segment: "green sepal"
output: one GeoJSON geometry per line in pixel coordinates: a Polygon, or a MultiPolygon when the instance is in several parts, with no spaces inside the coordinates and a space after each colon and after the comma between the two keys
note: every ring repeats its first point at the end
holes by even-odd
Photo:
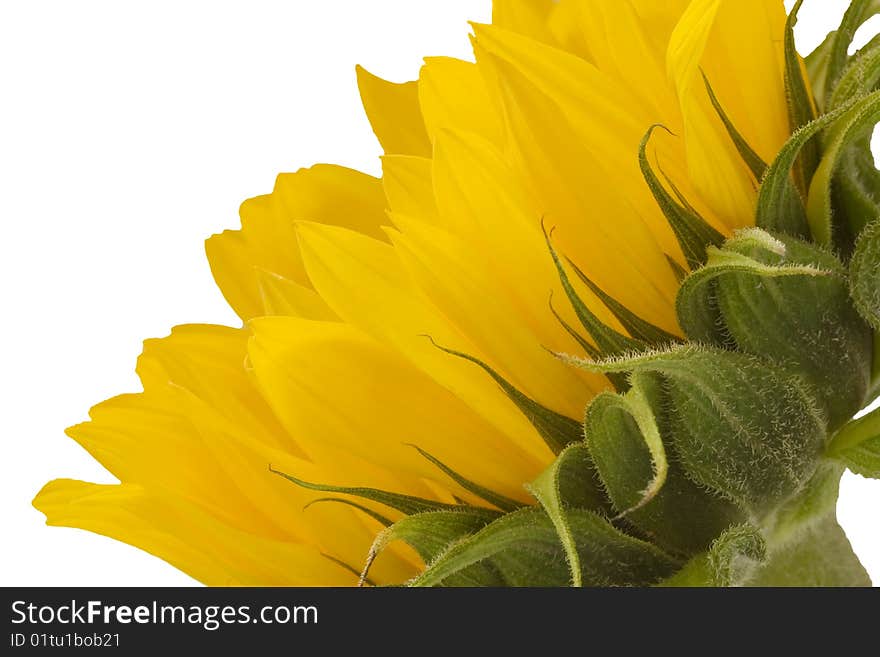
{"type": "Polygon", "coordinates": [[[864,137],[856,140],[841,155],[832,186],[832,202],[835,212],[835,246],[845,255],[851,254],[855,241],[865,227],[880,215],[880,173],[876,168],[871,150],[871,134],[864,137]]]}
{"type": "MultiPolygon", "coordinates": [[[[831,142],[842,133],[846,134],[855,117],[858,121],[857,125],[862,126],[875,109],[876,93],[852,101],[825,114],[795,132],[782,148],[768,169],[759,190],[756,213],[756,226],[774,233],[783,233],[798,237],[809,238],[811,230],[803,200],[790,178],[791,171],[802,148],[824,130],[829,129],[830,135],[825,137],[831,142]]],[[[831,234],[830,228],[817,225],[816,229],[819,234],[831,234]]],[[[850,137],[857,135],[859,130],[852,130],[850,137]]],[[[830,169],[835,168],[829,163],[830,169]]]]}
{"type": "Polygon", "coordinates": [[[705,74],[701,71],[706,89],[713,107],[724,125],[727,132],[743,161],[751,171],[755,181],[760,182],[765,174],[768,167],[767,163],[758,155],[741,134],[726,113],[722,106],[705,74]]]}
{"type": "Polygon", "coordinates": [[[646,152],[648,143],[655,129],[662,126],[658,124],[648,129],[639,146],[639,163],[642,174],[653,196],[673,231],[689,266],[693,269],[703,264],[706,258],[706,247],[710,245],[719,246],[723,241],[723,235],[714,228],[691,207],[681,204],[670,195],[651,168],[646,152]]]}
{"type": "MultiPolygon", "coordinates": [[[[435,511],[420,513],[408,516],[388,527],[377,535],[372,544],[361,576],[361,582],[365,580],[374,561],[387,545],[394,541],[400,540],[410,545],[425,563],[430,563],[450,545],[466,536],[475,534],[488,525],[494,517],[468,511],[435,511]]],[[[503,586],[504,581],[496,570],[488,562],[460,570],[444,584],[448,586],[503,586]]]]}
{"type": "MultiPolygon", "coordinates": [[[[551,234],[547,231],[542,222],[542,228],[547,246],[556,268],[561,284],[572,307],[581,324],[595,342],[595,347],[578,337],[576,332],[563,322],[564,326],[568,328],[571,335],[575,337],[588,354],[593,358],[622,353],[632,350],[638,350],[646,346],[643,342],[624,335],[607,326],[594,314],[580,297],[574,288],[562,262],[552,245],[551,234]]],[[[628,385],[624,377],[609,375],[608,379],[617,390],[625,390],[628,385]]]]}
{"type": "Polygon", "coordinates": [[[832,183],[836,171],[848,147],[858,139],[863,138],[880,120],[880,90],[844,106],[845,113],[833,121],[829,126],[829,133],[821,160],[810,185],[806,208],[808,220],[813,240],[821,245],[831,246],[833,236],[833,224],[832,183]]]}
{"type": "Polygon", "coordinates": [[[584,497],[581,489],[588,490],[591,482],[578,482],[579,477],[589,477],[593,466],[587,448],[581,444],[573,444],[568,447],[532,482],[526,486],[543,507],[555,527],[569,566],[572,586],[579,587],[583,585],[580,559],[576,544],[576,540],[569,525],[566,508],[573,506],[580,507],[583,500],[570,498],[584,497]]]}
{"type": "Polygon", "coordinates": [[[857,474],[874,479],[880,479],[880,408],[858,419],[853,420],[839,430],[830,443],[826,452],[827,456],[838,461],[857,474]]]}
{"type": "Polygon", "coordinates": [[[673,258],[667,254],[664,254],[672,272],[676,279],[679,284],[685,279],[689,272],[677,262],[673,258]]]}
{"type": "Polygon", "coordinates": [[[688,479],[675,459],[668,459],[663,441],[664,410],[668,405],[663,389],[663,382],[657,374],[633,373],[632,389],[624,396],[602,393],[595,398],[587,410],[585,425],[588,446],[604,487],[619,513],[642,534],[673,553],[687,555],[703,550],[724,529],[742,520],[742,514],[733,504],[706,490],[688,479]]]}
{"type": "Polygon", "coordinates": [[[791,366],[806,380],[821,405],[830,429],[840,426],[862,407],[870,384],[870,331],[854,310],[849,298],[843,266],[835,256],[815,245],[784,235],[774,238],[768,235],[765,244],[748,238],[761,235],[762,231],[752,229],[739,233],[725,245],[725,249],[760,263],[760,267],[717,277],[714,287],[715,300],[708,308],[716,310],[725,332],[739,350],[767,358],[781,365],[791,366]],[[796,277],[772,275],[773,270],[804,273],[796,277]]]}
{"type": "MultiPolygon", "coordinates": [[[[405,495],[367,487],[350,487],[336,486],[309,482],[270,467],[270,471],[286,479],[303,488],[317,491],[350,495],[375,502],[409,515],[431,511],[452,510],[467,508],[457,505],[453,505],[414,496],[405,495]]],[[[489,509],[479,511],[481,512],[492,513],[489,509]]]]}
{"type": "Polygon", "coordinates": [[[848,105],[825,114],[797,130],[780,150],[775,159],[768,168],[760,186],[756,210],[756,226],[772,233],[783,233],[807,239],[811,236],[803,199],[791,178],[791,174],[801,150],[821,131],[827,128],[844,115],[851,106],[848,105]]]}
{"type": "Polygon", "coordinates": [[[868,94],[877,89],[877,85],[880,80],[880,36],[875,36],[869,43],[851,58],[842,73],[828,104],[828,109],[831,110],[844,105],[854,99],[868,94]]]}
{"type": "Polygon", "coordinates": [[[580,441],[583,435],[583,428],[580,422],[547,408],[521,392],[496,371],[483,361],[471,355],[438,345],[431,337],[427,336],[435,347],[446,353],[466,360],[480,367],[494,380],[538,432],[541,437],[554,454],[558,454],[569,444],[580,441]]]}
{"type": "Polygon", "coordinates": [[[676,574],[660,583],[662,587],[725,587],[740,586],[746,583],[759,565],[765,561],[767,550],[766,543],[759,530],[747,523],[730,527],[714,540],[708,551],[693,558],[676,574]]]}
{"type": "Polygon", "coordinates": [[[605,488],[619,515],[623,516],[639,509],[651,501],[665,484],[668,467],[666,451],[654,413],[654,405],[660,384],[650,373],[636,373],[631,376],[632,386],[624,396],[604,391],[593,398],[586,411],[585,426],[586,445],[605,488]]]}
{"type": "Polygon", "coordinates": [[[578,277],[618,320],[623,328],[635,339],[652,346],[659,346],[682,341],[677,337],[638,316],[621,303],[606,293],[572,262],[567,259],[568,264],[578,277]]]}
{"type": "Polygon", "coordinates": [[[371,517],[382,525],[387,527],[394,522],[385,516],[363,505],[348,499],[336,497],[323,497],[312,500],[302,507],[304,511],[316,504],[323,503],[337,503],[352,507],[371,517]]]}
{"type": "MultiPolygon", "coordinates": [[[[813,121],[816,117],[813,101],[801,68],[801,60],[795,48],[794,35],[794,27],[797,22],[797,14],[804,0],[797,0],[787,18],[784,37],[785,83],[790,129],[792,133],[813,121]]],[[[820,159],[819,146],[814,139],[804,144],[799,154],[793,171],[797,187],[802,194],[806,195],[812,178],[820,159]]]]}
{"type": "Polygon", "coordinates": [[[560,282],[579,320],[584,328],[595,341],[600,355],[611,355],[645,347],[644,342],[622,334],[609,327],[600,320],[580,298],[573,286],[561,260],[552,244],[550,232],[545,229],[544,234],[546,244],[556,267],[560,282]]]}
{"type": "Polygon", "coordinates": [[[870,18],[880,12],[880,0],[852,0],[842,20],[840,27],[834,32],[829,35],[830,42],[827,47],[827,51],[825,67],[823,98],[830,99],[833,95],[836,87],[845,69],[848,58],[848,50],[859,27],[870,18]]]}
{"type": "Polygon", "coordinates": [[[875,331],[880,331],[880,218],[864,229],[858,239],[854,253],[849,265],[849,282],[850,294],[854,304],[862,318],[872,326],[875,331]]]}
{"type": "Polygon", "coordinates": [[[826,105],[826,101],[824,93],[831,50],[836,36],[836,31],[831,31],[819,45],[808,55],[804,59],[808,77],[810,82],[814,100],[820,113],[823,111],[826,105]]]}
{"type": "MultiPolygon", "coordinates": [[[[880,199],[877,194],[880,189],[880,174],[877,170],[871,151],[872,134],[857,138],[839,154],[831,190],[832,202],[835,212],[835,246],[847,254],[851,251],[853,243],[863,228],[880,214],[880,199]]],[[[877,90],[880,79],[880,35],[877,35],[850,59],[842,73],[828,104],[830,109],[841,107],[855,99],[877,90]]]]}
{"type": "MultiPolygon", "coordinates": [[[[706,265],[690,274],[682,283],[676,296],[676,311],[679,324],[687,337],[693,341],[720,347],[732,347],[732,340],[718,304],[717,285],[719,279],[730,276],[744,275],[768,279],[786,277],[808,277],[827,276],[828,272],[809,265],[786,264],[782,265],[767,265],[737,250],[710,248],[706,265]]],[[[778,248],[784,253],[784,244],[759,229],[748,229],[738,234],[736,239],[761,239],[771,248],[778,248]]]]}
{"type": "Polygon", "coordinates": [[[463,476],[417,445],[411,444],[407,446],[410,446],[417,450],[421,456],[430,462],[463,488],[488,503],[505,512],[510,512],[522,507],[524,505],[512,499],[478,484],[463,476]]]}
{"type": "Polygon", "coordinates": [[[825,442],[825,421],[810,391],[800,378],[755,356],[694,345],[688,345],[599,362],[561,356],[567,361],[593,372],[654,372],[663,376],[667,384],[669,404],[669,431],[675,451],[688,477],[730,499],[746,510],[760,516],[792,494],[812,475],[825,442]]]}
{"type": "MultiPolygon", "coordinates": [[[[491,558],[494,564],[504,563],[507,567],[505,578],[517,580],[516,563],[524,563],[527,568],[538,568],[526,578],[533,586],[570,581],[568,567],[555,526],[543,509],[527,508],[503,516],[476,533],[453,544],[432,562],[424,572],[409,582],[411,586],[435,586],[468,567],[491,558]]],[[[671,574],[681,564],[653,545],[622,533],[601,517],[589,511],[569,508],[564,512],[578,551],[583,583],[588,586],[618,586],[651,584],[671,574]]]]}
{"type": "Polygon", "coordinates": [[[564,329],[591,358],[599,358],[600,354],[599,350],[576,331],[556,310],[552,303],[553,294],[551,290],[549,302],[549,307],[551,312],[564,329]]]}

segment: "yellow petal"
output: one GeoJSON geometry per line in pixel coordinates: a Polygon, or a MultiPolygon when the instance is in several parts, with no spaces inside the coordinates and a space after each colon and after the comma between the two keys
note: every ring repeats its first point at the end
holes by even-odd
{"type": "Polygon", "coordinates": [[[781,0],[722,0],[701,64],[713,87],[731,119],[748,142],[766,162],[771,162],[790,134],[784,83],[784,55],[783,40],[786,18],[785,8],[781,0]]]}
{"type": "Polygon", "coordinates": [[[264,314],[271,315],[288,315],[310,319],[331,321],[338,318],[316,292],[310,288],[268,271],[257,269],[257,277],[264,314]]]}
{"type": "Polygon", "coordinates": [[[630,3],[618,0],[597,0],[587,3],[580,3],[578,22],[584,33],[584,41],[589,44],[593,61],[599,69],[617,79],[638,96],[646,111],[655,112],[655,121],[664,121],[670,129],[676,130],[676,121],[669,122],[675,115],[675,98],[668,84],[662,53],[652,48],[647,34],[630,3]]]}
{"type": "Polygon", "coordinates": [[[381,183],[377,178],[346,168],[332,165],[317,165],[311,168],[277,176],[274,193],[245,200],[240,209],[242,230],[222,232],[206,241],[206,250],[213,275],[228,302],[243,320],[272,313],[265,305],[260,271],[269,272],[307,288],[311,287],[300,258],[293,222],[302,219],[347,226],[384,240],[380,226],[387,222],[384,215],[384,196],[381,183]]]}
{"type": "Polygon", "coordinates": [[[469,477],[503,493],[527,500],[521,484],[534,470],[531,460],[518,453],[505,438],[458,399],[393,351],[351,327],[340,323],[312,322],[293,318],[276,317],[253,320],[249,355],[263,392],[291,434],[296,435],[307,451],[328,443],[379,465],[403,477],[438,477],[438,470],[406,443],[416,444],[469,477]]]}
{"type": "Polygon", "coordinates": [[[408,154],[428,157],[431,153],[431,145],[419,108],[417,82],[393,83],[373,75],[358,65],[356,69],[358,85],[363,105],[374,132],[386,154],[408,154]]]}
{"type": "MultiPolygon", "coordinates": [[[[380,226],[387,223],[384,214],[384,196],[381,181],[375,177],[342,166],[319,164],[307,169],[302,169],[294,173],[282,173],[277,176],[273,196],[277,197],[284,214],[285,223],[289,228],[294,220],[305,220],[348,227],[379,239],[385,238],[380,226]]],[[[265,268],[285,276],[283,271],[270,267],[265,268]]]]}
{"type": "Polygon", "coordinates": [[[570,417],[578,419],[594,391],[578,378],[576,372],[547,352],[522,320],[521,312],[512,302],[501,277],[493,273],[479,250],[440,230],[422,223],[395,218],[403,233],[391,233],[397,252],[419,286],[445,316],[476,345],[484,360],[521,391],[538,402],[570,417]]]}
{"type": "MultiPolygon", "coordinates": [[[[677,253],[679,246],[643,180],[638,165],[638,146],[645,132],[658,119],[655,112],[646,111],[636,96],[590,63],[557,49],[551,48],[492,26],[475,26],[477,61],[498,83],[494,90],[500,95],[508,125],[508,132],[529,169],[526,177],[535,189],[543,186],[542,174],[533,160],[536,148],[552,153],[550,164],[560,170],[570,166],[574,168],[560,193],[565,197],[580,193],[591,204],[604,209],[607,198],[613,215],[630,212],[634,215],[632,227],[666,253],[677,253]]],[[[678,284],[670,274],[663,283],[674,290],[678,284]]],[[[586,230],[601,230],[608,222],[597,221],[586,230]]],[[[652,272],[663,271],[664,265],[652,268],[652,272]]],[[[548,190],[545,195],[558,194],[548,190]]]]}
{"type": "Polygon", "coordinates": [[[432,161],[427,158],[397,155],[387,155],[382,157],[383,183],[388,205],[392,211],[416,217],[432,223],[438,222],[437,209],[434,195],[432,173],[432,161]]]}
{"type": "Polygon", "coordinates": [[[275,417],[247,376],[244,365],[248,336],[247,330],[207,325],[182,325],[174,328],[170,336],[162,339],[152,339],[144,341],[144,350],[138,361],[137,371],[147,392],[157,392],[169,385],[185,390],[241,428],[243,432],[269,445],[298,454],[296,443],[284,433],[275,417]]]}
{"type": "MultiPolygon", "coordinates": [[[[244,367],[247,340],[246,331],[206,326],[179,327],[168,339],[148,341],[138,366],[147,391],[139,395],[128,395],[104,402],[91,410],[92,421],[72,428],[69,433],[125,483],[135,483],[186,499],[230,526],[272,539],[306,541],[320,546],[323,551],[349,563],[360,563],[375,534],[360,520],[361,513],[338,505],[323,504],[303,512],[304,505],[319,496],[269,472],[270,465],[315,482],[370,485],[422,496],[431,491],[416,480],[392,476],[377,467],[329,450],[309,451],[312,463],[299,458],[305,453],[279,423],[244,367]]],[[[377,577],[396,577],[400,559],[395,550],[378,566],[377,577]]]]}
{"type": "Polygon", "coordinates": [[[290,262],[279,263],[279,253],[295,251],[296,247],[295,233],[281,221],[276,201],[269,194],[246,200],[239,208],[242,230],[227,230],[208,239],[205,244],[206,252],[214,279],[229,304],[242,319],[264,314],[254,267],[259,266],[267,269],[280,268],[285,270],[287,276],[302,279],[304,271],[296,269],[297,259],[292,257],[290,262]]]}
{"type": "Polygon", "coordinates": [[[444,57],[426,58],[419,76],[418,86],[420,105],[428,132],[433,142],[439,131],[444,129],[463,130],[479,134],[497,145],[502,144],[503,134],[496,107],[490,97],[484,81],[475,63],[444,57]]]}
{"type": "MultiPolygon", "coordinates": [[[[477,60],[495,71],[511,135],[515,142],[514,160],[521,185],[531,193],[534,215],[545,217],[548,224],[557,227],[556,238],[560,250],[569,257],[606,292],[630,308],[638,309],[645,318],[665,328],[675,326],[672,303],[678,284],[667,263],[664,253],[648,226],[671,233],[660,225],[662,218],[650,222],[634,208],[635,184],[631,178],[621,187],[595,172],[604,170],[602,163],[583,146],[591,130],[613,132],[612,128],[582,124],[576,128],[553,100],[525,78],[520,67],[478,49],[477,60]]],[[[522,44],[517,43],[517,57],[534,57],[519,50],[522,44]]],[[[637,152],[639,137],[630,151],[637,152]]],[[[505,42],[512,38],[504,35],[505,42]]]]}
{"type": "Polygon", "coordinates": [[[588,61],[593,63],[590,46],[580,25],[581,0],[559,0],[552,9],[548,18],[547,26],[553,38],[554,45],[588,61]]]}
{"type": "Polygon", "coordinates": [[[268,539],[230,527],[182,498],[151,491],[137,484],[101,485],[72,480],[56,480],[43,487],[33,504],[47,516],[47,524],[85,529],[125,542],[145,550],[208,585],[318,586],[353,585],[357,580],[356,575],[325,557],[313,546],[268,539]]]}
{"type": "Polygon", "coordinates": [[[660,57],[665,57],[670,35],[691,0],[664,0],[660,3],[655,0],[628,0],[628,4],[632,7],[638,16],[640,24],[644,26],[646,37],[650,40],[655,51],[660,57]]]}
{"type": "Polygon", "coordinates": [[[728,227],[732,228],[752,223],[756,196],[751,176],[745,164],[737,153],[710,103],[701,79],[699,68],[722,0],[692,0],[676,27],[670,39],[667,60],[668,71],[676,87],[683,118],[689,176],[696,190],[728,227]]]}
{"type": "Polygon", "coordinates": [[[523,78],[528,80],[543,93],[554,99],[566,113],[578,119],[590,133],[589,147],[610,155],[616,153],[619,158],[627,157],[618,151],[627,134],[637,135],[637,143],[652,117],[641,109],[631,90],[624,87],[590,63],[563,51],[491,25],[473,25],[477,44],[482,51],[515,66],[523,78]]]}
{"type": "MultiPolygon", "coordinates": [[[[482,271],[517,308],[516,322],[532,329],[532,342],[554,350],[570,352],[577,347],[550,311],[548,301],[551,292],[559,302],[558,309],[568,324],[577,325],[577,320],[565,298],[540,226],[541,217],[533,212],[519,182],[499,151],[477,134],[443,131],[435,142],[434,183],[441,208],[441,224],[462,241],[470,245],[477,261],[466,265],[482,271]]],[[[616,320],[600,304],[594,311],[607,323],[616,326],[616,320]]],[[[604,387],[604,377],[587,376],[595,391],[604,387]]]]}
{"type": "Polygon", "coordinates": [[[479,351],[427,302],[411,281],[390,246],[345,229],[310,223],[298,223],[298,230],[304,261],[315,287],[331,308],[345,321],[358,327],[381,342],[398,350],[415,365],[463,400],[476,412],[510,438],[511,442],[535,457],[537,463],[546,462],[548,451],[533,428],[491,380],[474,369],[474,365],[448,355],[435,348],[424,335],[430,335],[441,345],[480,357],[479,351]]]}
{"type": "Polygon", "coordinates": [[[547,40],[551,38],[547,25],[550,14],[555,4],[553,0],[492,0],[492,23],[509,30],[540,40],[547,40]]]}

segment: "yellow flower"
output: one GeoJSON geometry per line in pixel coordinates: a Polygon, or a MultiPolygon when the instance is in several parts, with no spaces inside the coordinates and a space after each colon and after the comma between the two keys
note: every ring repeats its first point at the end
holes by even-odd
{"type": "MultiPolygon", "coordinates": [[[[535,503],[523,487],[552,462],[553,454],[527,418],[484,370],[431,344],[477,357],[532,401],[579,422],[590,399],[609,386],[605,377],[569,367],[549,351],[583,352],[547,304],[552,291],[561,320],[577,326],[542,234],[541,219],[554,228],[552,245],[600,289],[658,327],[679,335],[673,305],[685,256],[639,170],[638,147],[649,126],[662,123],[647,149],[651,164],[722,236],[753,222],[758,183],[733,144],[707,93],[703,72],[732,122],[761,158],[769,163],[789,136],[782,37],[786,18],[782,0],[533,0],[495,0],[492,25],[473,25],[475,63],[440,57],[427,59],[417,81],[397,85],[357,69],[363,104],[384,152],[382,180],[328,164],[278,176],[273,191],[241,205],[242,229],[216,235],[206,242],[211,269],[226,298],[243,320],[244,328],[198,325],[177,327],[168,338],[147,341],[137,369],[145,392],[117,397],[93,407],[90,421],[67,432],[122,482],[116,486],[56,479],[34,501],[51,524],[84,528],[141,547],[208,584],[354,585],[381,522],[355,506],[311,501],[328,495],[296,486],[269,472],[269,466],[313,483],[371,487],[443,502],[482,503],[412,448],[418,446],[469,479],[521,503],[535,503]]],[[[421,561],[411,549],[395,544],[375,561],[369,576],[377,584],[400,583],[420,571],[421,561]]],[[[575,288],[599,319],[622,332],[619,320],[578,280],[575,288]]],[[[345,498],[375,513],[400,518],[377,504],[345,498]]]]}

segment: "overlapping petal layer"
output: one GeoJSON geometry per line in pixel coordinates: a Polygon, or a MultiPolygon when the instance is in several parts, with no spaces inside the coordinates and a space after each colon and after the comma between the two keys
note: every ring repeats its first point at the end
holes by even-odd
{"type": "MultiPolygon", "coordinates": [[[[301,489],[269,473],[270,465],[308,481],[380,488],[443,502],[477,499],[443,475],[408,444],[416,444],[473,480],[523,503],[531,500],[521,485],[535,477],[552,457],[536,429],[484,370],[437,348],[432,342],[478,358],[530,398],[552,411],[580,421],[587,402],[608,384],[604,378],[567,368],[549,350],[578,351],[577,344],[550,310],[549,298],[565,299],[542,233],[542,222],[554,228],[553,245],[605,292],[668,332],[679,333],[672,306],[678,283],[671,261],[685,264],[681,249],[639,172],[638,145],[650,126],[660,123],[673,133],[654,139],[648,156],[676,189],[723,234],[753,221],[756,182],[739,157],[707,95],[700,72],[705,73],[726,111],[759,154],[769,161],[789,136],[783,76],[782,36],[785,11],[780,0],[559,0],[496,0],[492,25],[474,25],[475,62],[429,57],[415,82],[394,84],[357,69],[363,104],[384,152],[382,180],[337,166],[321,165],[278,177],[273,193],[248,200],[241,207],[241,229],[212,236],[206,248],[216,282],[246,325],[241,329],[204,326],[178,327],[169,338],[148,341],[138,367],[145,392],[117,397],[93,408],[90,421],[69,432],[122,482],[107,486],[62,480],[49,483],[34,502],[54,524],[86,528],[142,547],[209,584],[353,584],[379,523],[353,507],[325,502],[302,508],[323,494],[301,489]]],[[[370,573],[377,583],[403,582],[421,565],[412,552],[398,547],[383,554],[370,573]]],[[[577,291],[601,320],[624,330],[595,295],[583,285],[577,291]]],[[[555,308],[570,325],[578,319],[561,301],[555,308]]]]}

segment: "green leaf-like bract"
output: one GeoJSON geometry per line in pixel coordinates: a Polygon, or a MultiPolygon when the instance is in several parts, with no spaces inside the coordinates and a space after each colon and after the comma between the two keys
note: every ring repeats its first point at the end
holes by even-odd
{"type": "MultiPolygon", "coordinates": [[[[478,532],[453,544],[428,566],[425,571],[409,583],[413,586],[434,586],[468,567],[488,559],[504,556],[511,557],[507,562],[511,570],[507,577],[513,577],[517,557],[525,559],[534,567],[538,562],[538,570],[528,574],[533,585],[545,585],[563,578],[563,584],[569,580],[568,568],[554,524],[542,509],[530,508],[505,515],[478,532]]],[[[643,585],[650,584],[670,575],[679,563],[651,544],[626,535],[615,528],[606,520],[590,511],[571,509],[565,511],[567,523],[576,541],[584,585],[643,585]]]]}
{"type": "Polygon", "coordinates": [[[564,266],[551,242],[551,234],[545,231],[545,240],[551,256],[556,267],[560,281],[576,315],[584,328],[595,341],[599,354],[605,356],[623,353],[629,350],[645,347],[645,342],[622,334],[604,324],[589,308],[582,300],[572,285],[564,266]]]}
{"type": "Polygon", "coordinates": [[[854,99],[868,94],[875,90],[880,79],[880,36],[876,36],[854,56],[843,71],[828,104],[828,109],[831,110],[844,105],[854,99]]]}
{"type": "Polygon", "coordinates": [[[832,183],[835,174],[850,145],[865,137],[880,120],[880,92],[874,92],[844,107],[846,112],[829,124],[829,132],[821,160],[810,183],[806,209],[813,240],[821,245],[828,246],[832,245],[833,227],[832,183]]]}
{"type": "Polygon", "coordinates": [[[603,393],[596,397],[590,405],[586,414],[585,431],[590,452],[603,484],[617,511],[638,529],[666,549],[677,554],[690,555],[702,550],[725,528],[743,519],[742,513],[732,504],[693,482],[685,474],[677,458],[668,458],[665,442],[671,442],[666,426],[666,410],[668,406],[661,377],[655,374],[642,372],[632,374],[632,389],[623,396],[603,393]]]}
{"type": "Polygon", "coordinates": [[[704,83],[712,105],[722,122],[741,158],[751,171],[755,181],[759,182],[763,179],[768,166],[753,149],[728,116],[716,95],[707,77],[703,74],[704,83]]]}
{"type": "MultiPolygon", "coordinates": [[[[413,496],[405,495],[372,488],[335,486],[309,482],[305,481],[287,473],[272,469],[272,472],[292,482],[301,487],[317,491],[345,494],[379,503],[405,514],[413,514],[431,511],[456,510],[462,507],[413,496]]],[[[478,513],[493,514],[489,509],[479,509],[478,513]]]]}
{"type": "Polygon", "coordinates": [[[578,421],[547,408],[529,397],[520,391],[486,363],[476,357],[438,345],[431,338],[431,342],[438,348],[446,353],[468,361],[478,366],[492,378],[535,428],[549,448],[557,454],[570,444],[582,439],[582,425],[578,421]]]}
{"type": "Polygon", "coordinates": [[[859,27],[872,16],[880,12],[880,0],[852,0],[844,16],[839,28],[828,37],[830,41],[827,48],[824,76],[825,87],[822,95],[826,100],[833,96],[834,90],[846,67],[848,50],[859,27]]]}
{"type": "Polygon", "coordinates": [[[787,235],[772,236],[756,228],[738,232],[721,250],[711,250],[707,266],[693,273],[681,286],[677,299],[679,321],[689,339],[725,348],[736,349],[771,360],[781,367],[793,368],[806,379],[821,406],[829,427],[833,430],[848,420],[864,404],[870,382],[871,338],[869,329],[853,309],[848,294],[843,265],[830,252],[787,235]]]}
{"type": "Polygon", "coordinates": [[[880,218],[868,226],[859,237],[849,268],[849,275],[850,292],[856,308],[860,314],[876,331],[880,331],[880,218]]]}
{"type": "MultiPolygon", "coordinates": [[[[426,512],[407,516],[387,528],[378,535],[371,546],[361,578],[364,582],[373,562],[389,543],[400,540],[410,545],[426,563],[431,562],[451,544],[465,536],[471,535],[479,531],[489,523],[491,517],[470,510],[426,512]]],[[[489,563],[471,565],[456,572],[444,584],[448,586],[497,586],[504,585],[504,580],[495,568],[489,563]]]]}
{"type": "Polygon", "coordinates": [[[531,483],[527,487],[541,504],[555,527],[569,566],[572,585],[581,588],[583,581],[577,542],[568,521],[567,508],[574,507],[583,507],[592,503],[591,499],[584,499],[586,491],[590,490],[590,482],[580,482],[580,478],[589,476],[592,466],[588,450],[582,444],[574,444],[565,449],[545,471],[531,483]]]}
{"type": "Polygon", "coordinates": [[[654,198],[675,235],[687,262],[692,269],[704,264],[706,257],[706,247],[710,245],[720,245],[724,237],[692,208],[681,204],[668,193],[651,167],[646,152],[648,143],[655,129],[663,126],[655,125],[650,128],[644,136],[639,147],[639,162],[642,174],[654,198]]]}
{"type": "Polygon", "coordinates": [[[572,358],[567,360],[591,371],[652,372],[662,375],[666,381],[670,400],[669,425],[675,448],[688,477],[732,500],[746,510],[760,516],[792,494],[812,475],[825,439],[825,423],[809,390],[799,378],[773,367],[754,356],[687,344],[664,351],[649,352],[609,361],[593,362],[572,358]]]}
{"type": "Polygon", "coordinates": [[[415,445],[409,445],[415,449],[425,458],[466,490],[499,509],[505,512],[510,512],[522,507],[523,505],[510,498],[489,489],[466,478],[448,466],[426,451],[415,445]]]}
{"type": "Polygon", "coordinates": [[[759,277],[765,279],[788,277],[809,277],[826,276],[827,272],[812,266],[790,265],[768,265],[736,251],[711,248],[706,266],[694,271],[681,285],[676,300],[676,307],[679,323],[690,340],[720,347],[731,346],[731,339],[718,305],[716,287],[719,280],[727,276],[741,274],[759,277]]]}
{"type": "Polygon", "coordinates": [[[621,303],[606,293],[591,280],[585,273],[569,260],[568,263],[577,276],[600,300],[617,319],[625,330],[634,338],[641,341],[646,345],[659,346],[681,341],[677,337],[638,316],[621,303]]]}
{"type": "Polygon", "coordinates": [[[791,180],[791,173],[802,148],[823,130],[845,115],[854,102],[824,115],[797,130],[780,150],[768,169],[761,184],[756,209],[756,226],[772,233],[783,233],[798,237],[810,238],[810,226],[807,219],[803,198],[791,180]]]}
{"type": "MultiPolygon", "coordinates": [[[[784,43],[785,67],[785,85],[788,108],[790,129],[793,133],[813,121],[816,117],[812,99],[801,69],[801,61],[794,44],[794,27],[797,21],[797,14],[804,0],[797,0],[789,15],[786,23],[784,43]]],[[[819,163],[819,148],[815,141],[808,141],[802,148],[797,159],[794,172],[799,191],[806,195],[811,179],[819,163]]]]}

